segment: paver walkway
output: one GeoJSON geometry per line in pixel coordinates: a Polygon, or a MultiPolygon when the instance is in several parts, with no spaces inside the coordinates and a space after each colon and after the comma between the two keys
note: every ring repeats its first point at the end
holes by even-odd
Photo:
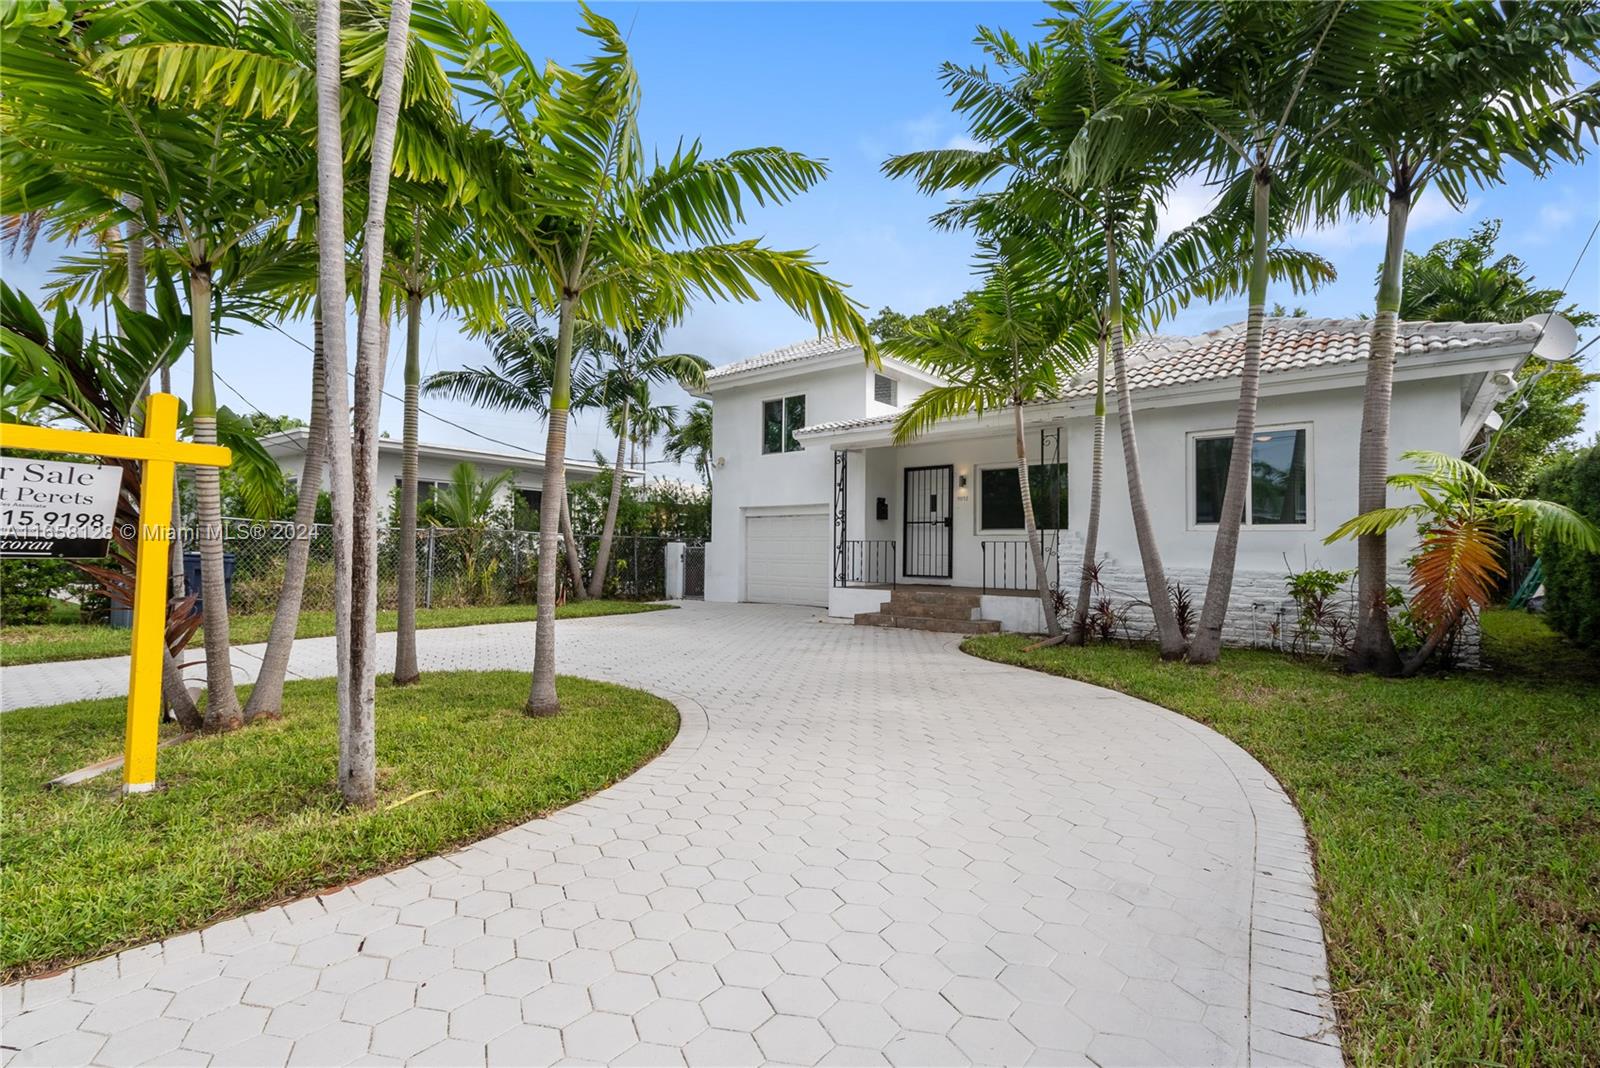
{"type": "MultiPolygon", "coordinates": [[[[626,781],[582,803],[461,850],[332,893],[238,919],[4,990],[5,1064],[539,1064],[557,1062],[688,1064],[1327,1064],[1341,1064],[1328,1006],[1322,943],[1301,822],[1274,780],[1238,747],[1186,718],[1105,690],[965,657],[945,635],[831,625],[807,609],[689,604],[682,611],[561,623],[561,670],[645,687],[678,702],[684,725],[669,751],[626,781]]],[[[529,659],[531,623],[421,632],[424,668],[522,667],[529,659]]],[[[331,670],[331,638],[297,644],[298,674],[331,670]]],[[[60,685],[94,676],[81,665],[6,669],[6,682],[52,668],[60,685]]]]}

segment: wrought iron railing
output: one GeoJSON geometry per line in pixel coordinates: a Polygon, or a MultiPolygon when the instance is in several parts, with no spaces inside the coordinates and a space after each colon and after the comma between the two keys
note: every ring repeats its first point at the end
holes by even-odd
{"type": "MultiPolygon", "coordinates": [[[[996,591],[1027,590],[1036,588],[1037,584],[1028,538],[986,540],[980,541],[981,561],[981,584],[983,592],[996,591]]],[[[1042,531],[1045,576],[1054,586],[1058,579],[1059,531],[1042,531]]]]}
{"type": "Polygon", "coordinates": [[[865,540],[857,539],[840,542],[834,585],[840,587],[858,585],[895,585],[897,572],[896,543],[892,540],[865,540]]]}

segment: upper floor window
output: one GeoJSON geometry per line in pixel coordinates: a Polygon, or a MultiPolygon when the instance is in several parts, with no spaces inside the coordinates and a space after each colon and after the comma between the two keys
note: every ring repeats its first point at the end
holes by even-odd
{"type": "Polygon", "coordinates": [[[897,381],[885,375],[874,374],[874,400],[879,403],[892,406],[897,405],[897,381]]]}
{"type": "MultiPolygon", "coordinates": [[[[1250,476],[1247,483],[1244,523],[1251,526],[1306,526],[1309,522],[1308,499],[1308,427],[1292,427],[1257,431],[1253,439],[1250,476]]],[[[1193,436],[1194,520],[1196,525],[1215,525],[1220,519],[1233,441],[1231,434],[1193,436]]]]}
{"type": "Polygon", "coordinates": [[[773,453],[797,451],[801,448],[794,436],[795,432],[805,425],[805,395],[799,395],[763,402],[762,453],[773,453]]]}

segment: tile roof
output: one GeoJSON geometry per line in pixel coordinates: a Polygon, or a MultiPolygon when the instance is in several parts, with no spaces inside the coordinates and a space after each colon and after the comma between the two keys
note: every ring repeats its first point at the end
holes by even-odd
{"type": "MultiPolygon", "coordinates": [[[[1236,378],[1242,371],[1246,324],[1239,323],[1191,337],[1155,336],[1138,339],[1126,351],[1130,390],[1136,391],[1236,378]]],[[[1262,374],[1267,374],[1363,361],[1368,357],[1372,322],[1360,319],[1268,318],[1265,324],[1262,351],[1262,374]]],[[[1450,322],[1403,322],[1397,325],[1396,357],[1400,359],[1436,353],[1461,353],[1522,342],[1531,350],[1540,333],[1536,323],[1492,324],[1450,322]]],[[[893,414],[811,425],[802,429],[803,433],[868,427],[893,422],[893,414]]],[[[1060,396],[1066,398],[1092,395],[1095,385],[1092,370],[1079,374],[1060,396]]]]}
{"type": "MultiPolygon", "coordinates": [[[[1242,372],[1246,330],[1243,322],[1193,337],[1154,336],[1136,341],[1126,351],[1131,389],[1148,389],[1236,377],[1242,372]]],[[[1369,355],[1372,323],[1362,319],[1268,318],[1264,328],[1261,369],[1263,374],[1363,361],[1369,355]]],[[[1403,358],[1443,352],[1457,353],[1524,341],[1531,347],[1540,332],[1534,324],[1475,324],[1455,322],[1401,322],[1397,327],[1396,357],[1403,358]]],[[[1082,396],[1094,391],[1092,375],[1081,375],[1063,396],[1082,396]]]]}
{"type": "Polygon", "coordinates": [[[726,377],[758,369],[810,360],[860,349],[852,342],[834,336],[810,339],[776,349],[733,363],[710,369],[705,376],[709,383],[726,377]]]}

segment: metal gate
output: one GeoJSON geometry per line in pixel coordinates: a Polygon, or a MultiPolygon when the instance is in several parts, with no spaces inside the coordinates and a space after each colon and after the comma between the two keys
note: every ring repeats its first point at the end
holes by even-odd
{"type": "Polygon", "coordinates": [[[951,578],[953,531],[951,511],[954,479],[954,465],[906,468],[904,472],[903,551],[903,575],[909,578],[951,578]]]}
{"type": "Polygon", "coordinates": [[[684,547],[683,562],[684,566],[683,587],[683,596],[687,599],[703,599],[705,579],[705,547],[701,545],[688,545],[684,547]]]}

